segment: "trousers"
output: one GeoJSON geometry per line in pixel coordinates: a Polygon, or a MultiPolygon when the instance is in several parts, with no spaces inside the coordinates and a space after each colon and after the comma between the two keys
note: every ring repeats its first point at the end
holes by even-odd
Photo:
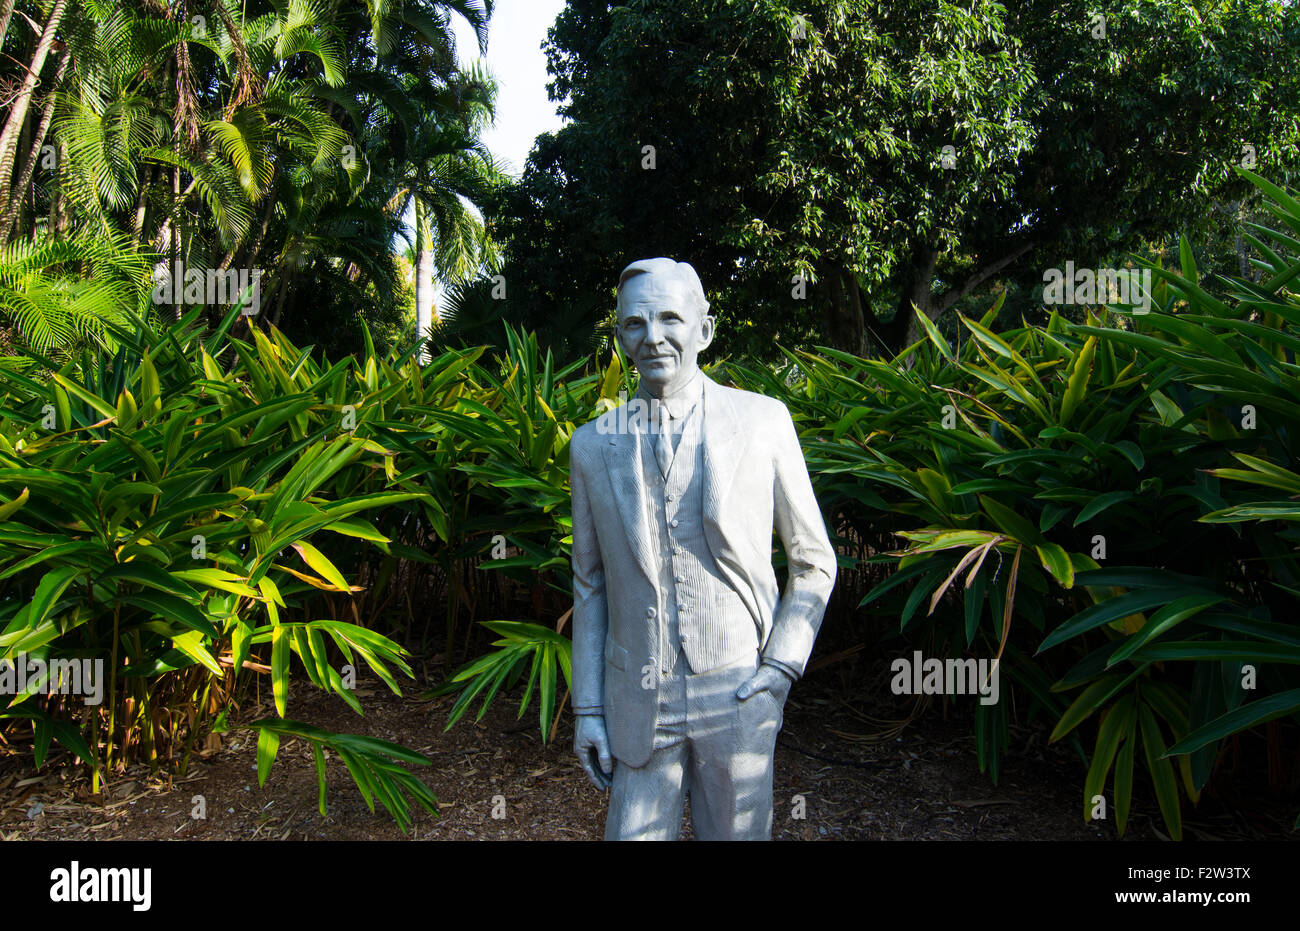
{"type": "Polygon", "coordinates": [[[615,759],[605,835],[605,840],[678,840],[686,799],[689,794],[694,837],[700,840],[771,840],[773,813],[773,757],[777,735],[783,723],[782,701],[768,691],[758,691],[742,702],[734,693],[758,669],[758,656],[694,675],[679,650],[672,669],[660,682],[652,756],[643,767],[631,767],[615,759]]]}

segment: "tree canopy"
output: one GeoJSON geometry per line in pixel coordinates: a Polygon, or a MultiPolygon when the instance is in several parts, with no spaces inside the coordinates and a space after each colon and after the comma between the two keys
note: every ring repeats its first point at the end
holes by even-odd
{"type": "Polygon", "coordinates": [[[1262,166],[1285,182],[1300,163],[1299,9],[1273,0],[1118,2],[1099,7],[1074,0],[955,4],[934,0],[870,3],[859,0],[641,0],[625,4],[572,0],[549,34],[551,93],[571,122],[538,140],[521,181],[499,210],[516,315],[531,321],[564,307],[597,322],[608,314],[617,269],[634,258],[666,254],[695,264],[722,318],[720,346],[770,354],[774,337],[792,343],[823,342],[855,352],[899,348],[917,337],[913,303],[933,319],[996,281],[1032,286],[1049,267],[1094,263],[1172,234],[1207,230],[1213,210],[1247,196],[1232,165],[1262,166]]]}

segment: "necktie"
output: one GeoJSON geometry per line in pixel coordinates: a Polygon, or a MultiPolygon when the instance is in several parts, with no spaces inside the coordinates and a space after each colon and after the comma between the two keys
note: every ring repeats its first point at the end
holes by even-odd
{"type": "Polygon", "coordinates": [[[656,460],[662,475],[666,479],[671,463],[673,455],[673,448],[669,415],[667,406],[662,403],[657,404],[658,416],[657,435],[655,439],[655,448],[656,460]]]}

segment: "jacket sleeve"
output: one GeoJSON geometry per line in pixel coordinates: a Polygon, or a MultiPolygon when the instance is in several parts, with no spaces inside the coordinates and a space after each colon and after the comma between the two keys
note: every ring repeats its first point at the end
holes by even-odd
{"type": "Polygon", "coordinates": [[[800,444],[788,410],[778,402],[775,419],[774,522],[788,559],[788,581],[776,608],[772,631],[761,659],[797,677],[802,676],[823,618],[836,575],[836,558],[812,486],[800,444]]]}
{"type": "Polygon", "coordinates": [[[605,574],[588,495],[584,465],[591,448],[576,435],[570,449],[570,477],[572,508],[572,557],[574,605],[572,633],[573,710],[575,714],[603,714],[604,674],[604,649],[608,624],[605,574]]]}

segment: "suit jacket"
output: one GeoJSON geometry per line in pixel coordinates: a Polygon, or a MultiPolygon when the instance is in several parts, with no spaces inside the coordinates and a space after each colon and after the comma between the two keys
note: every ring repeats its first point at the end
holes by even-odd
{"type": "MultiPolygon", "coordinates": [[[[703,524],[706,541],[720,572],[743,600],[754,625],[760,656],[799,676],[803,673],[835,581],[836,563],[791,417],[782,402],[758,394],[724,387],[703,376],[703,524]],[[771,558],[774,527],[787,553],[789,574],[785,592],[779,592],[771,558]]],[[[652,661],[658,628],[657,608],[665,598],[657,589],[657,548],[641,478],[640,444],[649,438],[637,430],[616,431],[627,414],[616,409],[575,430],[570,446],[573,535],[573,704],[576,712],[603,711],[614,757],[631,766],[643,766],[651,754],[657,703],[657,676],[642,669],[652,661]]],[[[691,656],[697,674],[736,657],[691,656]]]]}

